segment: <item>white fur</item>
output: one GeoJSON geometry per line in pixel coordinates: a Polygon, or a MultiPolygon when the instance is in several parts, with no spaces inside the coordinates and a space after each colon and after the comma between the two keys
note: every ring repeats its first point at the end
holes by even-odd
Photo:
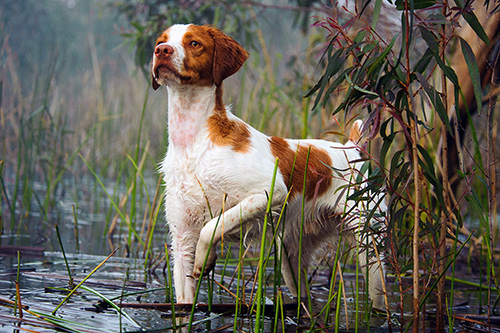
{"type": "MultiPolygon", "coordinates": [[[[167,43],[160,43],[159,45],[163,44],[167,44],[173,47],[174,51],[176,54],[175,58],[172,58],[172,62],[177,72],[181,72],[183,69],[183,62],[185,57],[185,53],[182,44],[182,39],[189,25],[183,25],[177,24],[179,25],[174,25],[170,28],[169,39],[167,43]]],[[[152,64],[152,68],[155,68],[155,66],[157,59],[154,55],[153,57],[152,64]]],[[[167,82],[159,82],[165,84],[167,82]]]]}

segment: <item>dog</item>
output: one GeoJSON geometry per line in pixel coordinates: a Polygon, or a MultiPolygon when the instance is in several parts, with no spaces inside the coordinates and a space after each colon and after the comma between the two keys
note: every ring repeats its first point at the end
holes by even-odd
{"type": "MultiPolygon", "coordinates": [[[[284,247],[281,269],[286,285],[294,296],[298,295],[297,278],[301,268],[301,296],[306,295],[306,271],[317,249],[326,243],[335,244],[342,229],[348,229],[346,238],[355,246],[357,237],[355,229],[364,224],[359,215],[350,218],[342,227],[346,211],[353,211],[356,202],[347,199],[347,188],[360,167],[360,154],[353,142],[359,138],[360,121],[355,122],[347,145],[321,140],[292,140],[263,134],[232,114],[223,102],[223,81],[240,69],[249,55],[236,41],[212,26],[172,25],[158,37],[152,60],[152,85],[155,90],[164,84],[168,92],[168,151],[161,165],[161,170],[166,188],[165,201],[166,217],[170,233],[174,267],[173,272],[177,303],[193,303],[196,279],[210,271],[215,265],[217,245],[225,235],[239,235],[240,228],[261,230],[269,200],[276,163],[277,170],[271,204],[274,212],[279,212],[286,201],[286,218],[283,235],[278,236],[284,247]],[[303,213],[304,218],[302,228],[302,252],[299,260],[299,240],[303,213]],[[207,256],[205,271],[201,272],[207,256]]],[[[369,274],[369,294],[375,308],[384,309],[383,285],[384,267],[378,255],[364,272],[369,274]]],[[[367,256],[359,253],[360,265],[367,265],[367,256]]],[[[373,243],[365,236],[364,243],[373,243]]]]}

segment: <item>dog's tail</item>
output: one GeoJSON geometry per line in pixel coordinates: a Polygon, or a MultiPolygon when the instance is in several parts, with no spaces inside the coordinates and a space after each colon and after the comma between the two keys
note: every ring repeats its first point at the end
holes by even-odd
{"type": "Polygon", "coordinates": [[[349,135],[349,141],[354,142],[352,143],[357,143],[360,141],[361,137],[361,129],[363,122],[363,121],[358,119],[358,120],[355,121],[352,126],[349,135]]]}

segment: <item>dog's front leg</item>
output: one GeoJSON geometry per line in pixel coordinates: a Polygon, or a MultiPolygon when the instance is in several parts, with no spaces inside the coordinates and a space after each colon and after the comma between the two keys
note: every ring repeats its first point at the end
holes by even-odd
{"type": "Polygon", "coordinates": [[[181,232],[172,232],[172,252],[174,264],[173,274],[174,284],[175,284],[176,298],[178,303],[193,303],[194,299],[195,285],[195,281],[191,275],[194,260],[193,255],[197,240],[196,234],[189,230],[187,233],[181,232]]]}
{"type": "Polygon", "coordinates": [[[172,254],[173,264],[174,262],[173,276],[176,294],[176,299],[178,303],[193,303],[195,290],[195,280],[192,276],[195,249],[197,244],[201,227],[201,223],[197,223],[186,216],[189,214],[184,214],[179,210],[171,210],[167,212],[169,218],[169,226],[171,238],[172,254]],[[175,221],[173,224],[170,221],[175,221]]]}
{"type": "MultiPolygon", "coordinates": [[[[249,196],[233,207],[210,221],[202,228],[196,248],[195,261],[193,271],[193,276],[198,279],[202,274],[203,265],[208,255],[204,273],[207,274],[215,265],[215,246],[221,240],[223,233],[230,234],[236,233],[239,229],[241,223],[245,223],[254,220],[258,217],[262,217],[266,210],[268,203],[268,197],[264,191],[260,194],[256,194],[249,196]]],[[[273,206],[283,201],[286,194],[286,190],[275,190],[273,197],[273,206]]]]}

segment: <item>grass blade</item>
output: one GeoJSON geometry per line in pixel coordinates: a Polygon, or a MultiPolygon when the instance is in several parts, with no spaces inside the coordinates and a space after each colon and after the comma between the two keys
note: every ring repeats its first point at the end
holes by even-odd
{"type": "Polygon", "coordinates": [[[265,290],[265,284],[264,280],[265,266],[266,268],[264,257],[265,253],[265,249],[268,218],[271,212],[274,189],[278,167],[279,160],[280,159],[276,158],[275,165],[269,196],[268,203],[264,219],[260,251],[260,256],[258,268],[258,284],[257,297],[256,322],[255,331],[260,333],[262,324],[263,316],[263,308],[265,303],[264,298],[265,296],[263,290],[265,290]]]}
{"type": "Polygon", "coordinates": [[[77,291],[79,287],[83,285],[84,282],[89,278],[110,258],[114,255],[119,248],[117,248],[109,255],[98,265],[77,285],[73,288],[58,306],[53,310],[52,315],[56,315],[55,314],[60,307],[77,291]]]}

